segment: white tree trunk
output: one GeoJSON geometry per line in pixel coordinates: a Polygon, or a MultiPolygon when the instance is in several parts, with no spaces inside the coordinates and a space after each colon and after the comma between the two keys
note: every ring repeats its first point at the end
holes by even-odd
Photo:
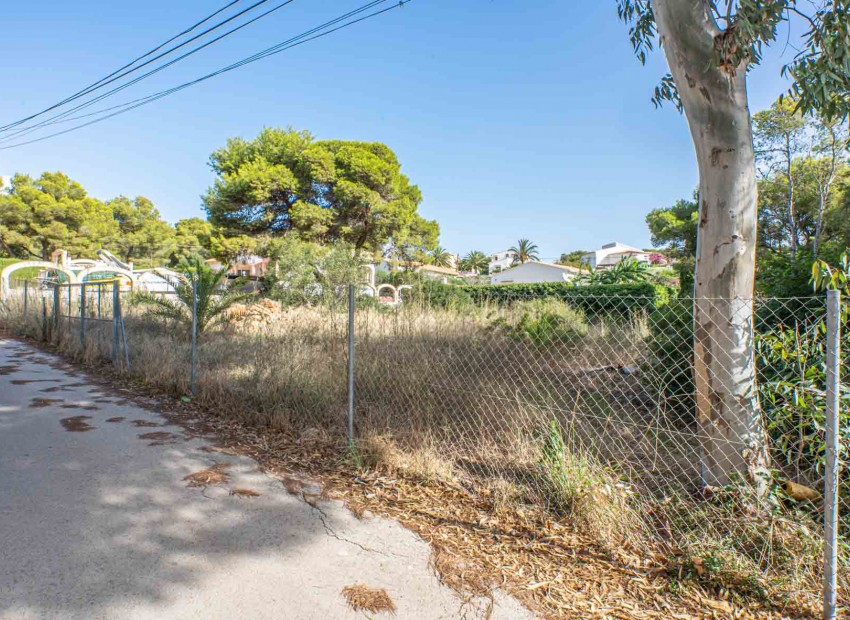
{"type": "Polygon", "coordinates": [[[757,212],[757,183],[751,124],[746,91],[746,67],[738,67],[734,73],[712,64],[715,37],[721,35],[703,0],[653,0],[662,45],[682,100],[694,143],[700,175],[700,195],[695,286],[695,343],[694,372],[703,482],[708,485],[723,485],[737,478],[755,480],[766,465],[765,438],[758,401],[754,355],[753,314],[757,212]]]}
{"type": "Polygon", "coordinates": [[[789,254],[791,262],[795,263],[798,247],[798,232],[795,213],[794,194],[795,186],[792,168],[793,160],[793,155],[791,147],[790,136],[786,135],[785,151],[786,163],[786,172],[788,185],[787,190],[786,204],[790,242],[790,249],[789,254]]]}

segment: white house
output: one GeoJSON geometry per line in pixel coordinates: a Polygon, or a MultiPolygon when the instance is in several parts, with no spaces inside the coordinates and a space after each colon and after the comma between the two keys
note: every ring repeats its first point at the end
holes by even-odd
{"type": "Polygon", "coordinates": [[[524,283],[563,282],[570,282],[581,272],[577,269],[569,266],[543,262],[526,262],[491,275],[491,282],[495,284],[524,283]]]}
{"type": "Polygon", "coordinates": [[[633,258],[639,262],[650,264],[650,254],[640,249],[617,242],[613,242],[602,246],[601,248],[582,256],[581,263],[595,269],[603,269],[612,267],[625,258],[633,258]]]}
{"type": "Polygon", "coordinates": [[[516,253],[509,250],[502,251],[492,254],[489,258],[488,273],[493,274],[503,271],[511,267],[516,259],[516,253]]]}
{"type": "Polygon", "coordinates": [[[447,283],[449,278],[454,277],[460,277],[460,273],[456,269],[448,267],[441,267],[433,265],[422,265],[415,268],[415,272],[429,278],[438,280],[444,283],[447,283]]]}

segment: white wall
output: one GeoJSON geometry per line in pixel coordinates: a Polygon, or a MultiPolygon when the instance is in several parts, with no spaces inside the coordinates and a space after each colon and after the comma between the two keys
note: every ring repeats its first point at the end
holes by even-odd
{"type": "Polygon", "coordinates": [[[488,273],[493,274],[508,269],[513,265],[515,257],[515,253],[507,251],[503,251],[490,255],[489,260],[488,273]]]}
{"type": "Polygon", "coordinates": [[[495,284],[522,283],[561,282],[570,281],[577,275],[554,266],[533,262],[528,262],[499,273],[491,275],[491,282],[495,284]]]}

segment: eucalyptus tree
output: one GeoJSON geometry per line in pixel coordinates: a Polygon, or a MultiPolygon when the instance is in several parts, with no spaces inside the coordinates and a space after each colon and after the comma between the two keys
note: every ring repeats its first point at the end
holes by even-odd
{"type": "Polygon", "coordinates": [[[757,167],[761,167],[764,176],[775,176],[780,173],[785,179],[785,218],[788,231],[790,256],[792,263],[796,259],[800,238],[795,209],[795,193],[796,181],[794,171],[794,161],[805,153],[807,121],[797,108],[794,98],[783,97],[773,103],[769,109],[758,112],[753,116],[754,132],[754,143],[757,167]]]}
{"type": "Polygon", "coordinates": [[[841,120],[835,119],[819,119],[815,126],[815,132],[811,149],[812,155],[818,158],[816,166],[815,182],[817,187],[818,210],[816,220],[816,226],[813,244],[813,256],[817,260],[820,250],[824,227],[824,216],[833,194],[833,186],[839,171],[846,163],[850,138],[850,128],[847,117],[841,120]]]}
{"type": "Polygon", "coordinates": [[[695,342],[694,369],[699,432],[702,439],[702,470],[705,484],[724,484],[739,476],[759,480],[767,467],[765,431],[757,396],[753,327],[753,303],[757,233],[757,181],[751,116],[748,108],[747,72],[761,62],[763,48],[776,42],[781,23],[795,21],[805,25],[798,52],[782,70],[792,81],[791,91],[802,114],[818,113],[827,119],[844,118],[850,108],[850,39],[846,30],[850,19],[850,0],[820,0],[804,4],[791,0],[617,0],[619,16],[630,26],[630,36],[636,55],[643,63],[654,46],[661,44],[670,70],[656,88],[653,100],[657,105],[669,100],[684,112],[691,132],[700,176],[698,232],[695,286],[695,342]]]}

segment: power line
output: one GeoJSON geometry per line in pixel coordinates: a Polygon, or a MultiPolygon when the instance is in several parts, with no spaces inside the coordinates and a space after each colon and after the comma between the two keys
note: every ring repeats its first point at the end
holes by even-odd
{"type": "MultiPolygon", "coordinates": [[[[57,103],[50,106],[39,112],[9,124],[0,127],[0,131],[6,131],[104,87],[143,68],[201,38],[269,1],[270,0],[259,0],[255,3],[230,17],[208,28],[202,32],[135,67],[133,65],[154,53],[182,36],[187,34],[241,0],[233,0],[229,4],[157,47],[103,78],[57,103]]],[[[265,16],[290,3],[295,0],[289,0],[281,5],[251,20],[184,55],[177,59],[178,61],[222,39],[265,16]]],[[[159,69],[169,66],[177,61],[172,61],[159,69]]]]}
{"type": "Polygon", "coordinates": [[[403,6],[413,0],[401,0],[391,6],[379,10],[327,30],[331,26],[386,2],[389,0],[374,0],[365,5],[269,48],[196,79],[142,98],[85,115],[80,115],[77,119],[98,114],[119,108],[123,108],[104,116],[53,134],[27,141],[0,147],[1,151],[39,142],[75,131],[132,110],[170,95],[217,76],[322,37],[403,6]]]}
{"type": "MultiPolygon", "coordinates": [[[[146,73],[108,91],[86,102],[80,104],[66,111],[33,125],[18,130],[0,138],[0,142],[7,141],[15,137],[28,134],[51,123],[50,121],[64,118],[76,111],[84,109],[153,75],[210,46],[245,27],[294,2],[294,0],[285,0],[283,3],[236,27],[164,64],[151,70],[146,73]]],[[[269,0],[262,0],[246,10],[247,11],[269,0]]],[[[150,63],[145,63],[125,74],[126,75],[150,63]]],[[[109,83],[105,82],[101,87],[109,83]]]]}
{"type": "MultiPolygon", "coordinates": [[[[145,79],[150,76],[215,43],[219,40],[281,8],[295,0],[286,0],[283,4],[276,6],[255,18],[167,63],[148,72],[128,82],[77,106],[32,125],[20,129],[4,136],[0,136],[0,143],[7,142],[32,133],[46,126],[69,121],[68,115],[91,106],[100,101],[145,79]]],[[[144,97],[121,105],[103,109],[101,111],[77,116],[72,118],[80,119],[123,106],[132,104],[148,98],[144,97]]],[[[362,8],[351,12],[347,16],[356,13],[365,9],[362,8]]],[[[371,6],[387,0],[380,0],[380,2],[371,2],[371,6]]]]}

